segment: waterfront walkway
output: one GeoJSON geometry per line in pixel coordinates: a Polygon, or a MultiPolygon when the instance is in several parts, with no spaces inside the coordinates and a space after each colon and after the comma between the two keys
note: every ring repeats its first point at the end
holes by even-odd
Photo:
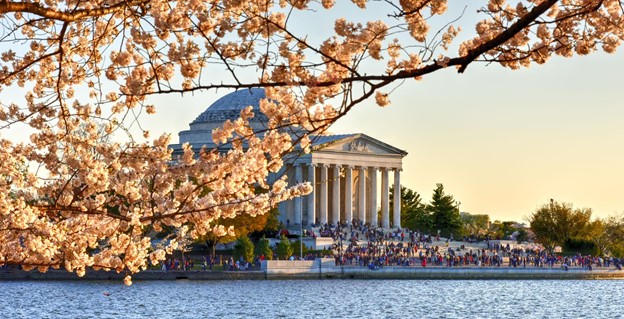
{"type": "MultiPolygon", "coordinates": [[[[433,266],[435,267],[390,266],[372,270],[366,267],[348,266],[336,266],[332,258],[319,259],[312,261],[265,261],[261,270],[235,271],[203,271],[199,270],[185,271],[170,271],[150,270],[141,272],[133,275],[133,281],[148,280],[253,280],[280,279],[395,279],[416,280],[439,279],[506,279],[517,280],[540,279],[624,279],[624,271],[603,267],[590,270],[579,267],[571,267],[567,271],[561,268],[545,268],[475,267],[471,266],[451,267],[433,266]]],[[[88,271],[84,278],[80,278],[74,273],[70,273],[63,270],[52,270],[45,273],[40,273],[36,271],[27,272],[15,269],[2,269],[0,273],[0,281],[15,280],[105,280],[123,281],[124,273],[118,274],[114,272],[96,271],[88,271]]]]}
{"type": "MultiPolygon", "coordinates": [[[[387,232],[381,238],[374,238],[358,230],[349,230],[343,240],[342,250],[334,248],[333,255],[321,256],[313,260],[277,261],[262,261],[262,267],[257,266],[245,271],[201,270],[201,263],[196,261],[193,270],[149,270],[133,275],[134,280],[177,280],[181,279],[202,280],[271,279],[290,278],[302,278],[407,279],[596,279],[602,278],[624,279],[624,272],[616,268],[614,263],[596,262],[592,258],[588,264],[583,257],[566,259],[549,257],[535,244],[519,244],[509,241],[472,242],[462,241],[454,241],[426,236],[426,240],[409,232],[402,235],[389,236],[387,232]],[[354,234],[359,240],[351,240],[354,234]],[[426,264],[421,263],[423,259],[427,260],[426,264]],[[455,256],[452,263],[450,256],[455,256]]],[[[26,272],[13,268],[0,268],[0,280],[73,280],[80,279],[73,273],[69,273],[63,270],[51,270],[46,273],[26,272]]],[[[85,280],[122,280],[125,274],[101,271],[88,271],[85,280]]]]}

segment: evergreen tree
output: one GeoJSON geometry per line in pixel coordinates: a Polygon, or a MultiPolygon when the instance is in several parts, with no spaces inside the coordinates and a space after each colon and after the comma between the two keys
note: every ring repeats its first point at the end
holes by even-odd
{"type": "Polygon", "coordinates": [[[250,239],[246,236],[242,236],[238,238],[234,248],[234,257],[237,261],[241,256],[246,262],[252,263],[254,256],[254,246],[250,239]]]}
{"type": "Polygon", "coordinates": [[[294,254],[299,255],[300,253],[301,250],[304,256],[307,253],[308,249],[306,245],[305,244],[301,244],[301,242],[298,238],[298,240],[292,242],[291,244],[292,252],[293,250],[294,254]]]}
{"type": "MultiPolygon", "coordinates": [[[[416,192],[401,185],[401,226],[412,230],[425,231],[431,231],[431,216],[426,209],[426,205],[422,201],[421,195],[416,192]]],[[[394,187],[390,186],[390,220],[393,220],[394,194],[394,187]]]]}
{"type": "Polygon", "coordinates": [[[293,253],[292,245],[291,245],[290,241],[287,237],[283,236],[282,236],[280,241],[276,246],[276,251],[279,260],[285,260],[289,258],[293,253]]]}
{"type": "Polygon", "coordinates": [[[431,212],[433,231],[437,232],[439,230],[441,235],[446,237],[452,234],[455,236],[458,235],[462,227],[462,221],[460,216],[458,207],[456,205],[452,195],[446,195],[444,192],[444,186],[440,183],[438,183],[436,188],[434,191],[431,202],[427,209],[431,212]]]}
{"type": "Polygon", "coordinates": [[[272,260],[273,258],[273,252],[270,246],[269,240],[265,237],[261,237],[263,238],[260,238],[256,246],[255,247],[255,254],[258,256],[264,255],[266,260],[272,260]]]}

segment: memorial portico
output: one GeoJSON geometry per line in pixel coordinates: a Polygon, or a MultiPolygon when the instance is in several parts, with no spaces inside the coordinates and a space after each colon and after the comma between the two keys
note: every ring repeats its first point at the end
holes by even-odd
{"type": "MultiPolygon", "coordinates": [[[[314,190],[309,194],[279,204],[279,220],[286,225],[310,227],[319,224],[351,223],[355,219],[368,224],[385,228],[400,228],[400,192],[394,192],[393,217],[391,222],[389,210],[390,194],[389,189],[391,184],[396,189],[400,189],[400,178],[402,167],[402,159],[408,154],[404,151],[363,134],[326,135],[311,136],[312,150],[309,154],[295,154],[284,158],[284,166],[280,173],[286,174],[289,185],[305,182],[310,182],[314,190]]],[[[261,129],[266,127],[267,117],[262,114],[259,108],[259,101],[265,97],[263,88],[237,91],[224,96],[209,107],[190,124],[190,129],[179,133],[180,144],[171,145],[175,152],[181,153],[181,144],[189,142],[193,148],[199,149],[204,145],[211,147],[216,147],[212,141],[212,130],[221,126],[225,120],[234,120],[240,115],[240,111],[250,105],[254,108],[255,116],[250,121],[251,127],[261,129]]]]}
{"type": "MultiPolygon", "coordinates": [[[[301,171],[306,172],[307,181],[313,185],[314,191],[302,199],[296,199],[280,204],[280,219],[285,223],[290,220],[296,224],[301,220],[306,227],[322,224],[350,223],[355,219],[368,224],[385,228],[400,227],[400,205],[395,205],[393,213],[394,219],[390,220],[389,206],[390,200],[390,185],[400,188],[400,178],[402,163],[405,152],[363,134],[318,136],[313,141],[313,151],[309,154],[299,155],[286,165],[285,172],[291,185],[301,181],[298,177],[301,171]],[[298,205],[299,201],[306,204],[298,205]]],[[[392,200],[400,204],[400,195],[392,200]]]]}

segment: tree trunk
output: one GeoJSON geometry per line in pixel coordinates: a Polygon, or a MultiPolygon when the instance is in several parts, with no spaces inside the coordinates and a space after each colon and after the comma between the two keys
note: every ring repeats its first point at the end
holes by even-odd
{"type": "Polygon", "coordinates": [[[215,257],[217,241],[215,240],[206,240],[206,244],[208,247],[211,253],[211,255],[213,258],[215,257]]]}

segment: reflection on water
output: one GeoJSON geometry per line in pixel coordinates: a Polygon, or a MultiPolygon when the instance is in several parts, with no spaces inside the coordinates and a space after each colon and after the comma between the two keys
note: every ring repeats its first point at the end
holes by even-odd
{"type": "Polygon", "coordinates": [[[140,281],[127,288],[120,282],[0,282],[0,318],[375,318],[624,318],[623,290],[624,281],[566,281],[544,280],[537,281],[471,280],[428,281],[410,280],[280,280],[278,281],[140,281]]]}

